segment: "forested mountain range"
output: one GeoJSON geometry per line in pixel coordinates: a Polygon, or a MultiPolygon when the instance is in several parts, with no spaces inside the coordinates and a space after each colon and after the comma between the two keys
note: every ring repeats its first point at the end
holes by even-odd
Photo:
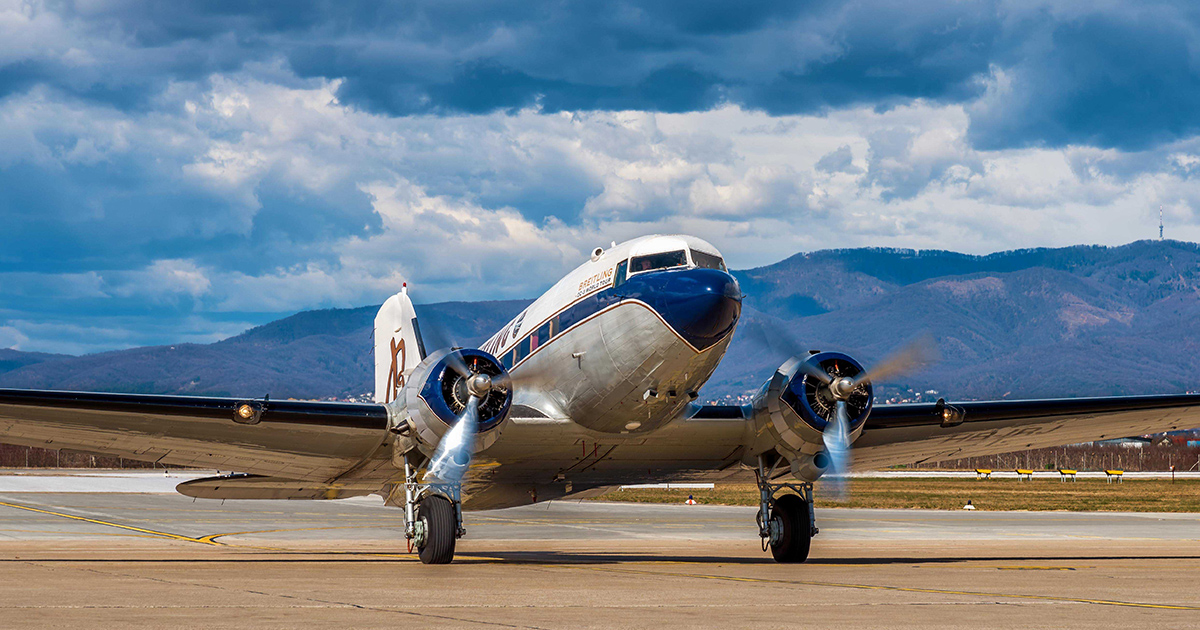
{"type": "MultiPolygon", "coordinates": [[[[1084,246],[1023,250],[976,256],[948,252],[883,249],[831,250],[799,254],[769,266],[735,272],[746,295],[743,316],[727,357],[702,394],[707,400],[733,400],[757,389],[789,353],[799,348],[845,351],[869,365],[910,340],[929,335],[941,358],[930,367],[881,385],[882,397],[897,399],[932,390],[951,399],[1017,398],[1179,392],[1200,388],[1200,245],[1174,241],[1142,241],[1119,247],[1084,246]]],[[[0,350],[0,387],[307,398],[359,398],[372,388],[371,327],[377,305],[304,312],[260,326],[218,343],[147,347],[74,357],[0,350]]],[[[474,345],[482,342],[527,304],[526,300],[419,304],[417,313],[428,345],[474,345]]]]}

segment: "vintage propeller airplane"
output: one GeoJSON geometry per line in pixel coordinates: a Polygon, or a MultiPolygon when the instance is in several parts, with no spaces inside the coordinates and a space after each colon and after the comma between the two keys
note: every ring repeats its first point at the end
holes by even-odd
{"type": "Polygon", "coordinates": [[[462,510],[506,507],[565,497],[593,496],[617,484],[718,478],[753,469],[762,498],[757,517],[761,539],[779,562],[804,562],[814,533],[813,482],[848,470],[851,452],[856,466],[865,468],[981,455],[1200,426],[1200,395],[1184,395],[891,405],[874,405],[872,383],[914,363],[909,351],[870,370],[839,352],[803,352],[784,363],[745,406],[698,406],[698,392],[722,359],[741,313],[742,292],[716,249],[704,240],[687,236],[650,236],[599,249],[477,349],[449,348],[426,352],[407,289],[386,300],[375,320],[376,405],[102,393],[0,390],[0,443],[74,449],[172,465],[242,471],[183,483],[176,490],[187,496],[220,499],[331,499],[376,493],[404,511],[406,537],[425,563],[450,563],[463,528],[462,510]]]}

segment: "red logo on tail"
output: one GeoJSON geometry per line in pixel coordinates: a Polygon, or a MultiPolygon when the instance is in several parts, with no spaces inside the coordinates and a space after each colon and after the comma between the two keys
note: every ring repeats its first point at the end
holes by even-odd
{"type": "Polygon", "coordinates": [[[405,344],[403,339],[398,340],[393,338],[391,341],[391,352],[392,358],[385,399],[385,403],[389,403],[397,399],[400,390],[404,385],[404,374],[406,363],[406,357],[405,344]]]}

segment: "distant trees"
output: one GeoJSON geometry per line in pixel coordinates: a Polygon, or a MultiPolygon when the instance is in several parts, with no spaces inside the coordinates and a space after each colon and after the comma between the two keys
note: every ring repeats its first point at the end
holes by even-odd
{"type": "Polygon", "coordinates": [[[1079,445],[1028,450],[989,456],[925,463],[915,467],[927,469],[969,469],[981,468],[999,470],[1010,470],[1015,468],[1053,470],[1063,468],[1085,471],[1096,471],[1108,469],[1119,469],[1129,471],[1167,471],[1173,464],[1177,471],[1200,470],[1200,447],[1173,443],[1167,445],[1155,443],[1140,446],[1112,444],[1079,445]]]}

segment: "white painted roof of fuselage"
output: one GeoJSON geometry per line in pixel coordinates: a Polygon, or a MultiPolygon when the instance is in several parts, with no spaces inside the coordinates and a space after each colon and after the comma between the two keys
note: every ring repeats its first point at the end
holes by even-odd
{"type": "Polygon", "coordinates": [[[719,256],[719,252],[714,246],[700,238],[687,235],[651,235],[637,238],[618,245],[612,249],[613,253],[623,258],[629,256],[636,256],[689,249],[695,250],[719,256]]]}
{"type": "MultiPolygon", "coordinates": [[[[685,235],[648,235],[627,241],[606,249],[597,260],[586,260],[578,267],[568,273],[546,292],[525,309],[519,317],[523,317],[521,330],[526,331],[542,322],[563,307],[573,302],[581,296],[579,292],[581,281],[605,270],[611,270],[621,261],[633,256],[675,251],[688,248],[720,257],[718,250],[708,242],[696,237],[685,235]]],[[[503,348],[509,348],[517,337],[512,337],[501,341],[503,348]]]]}

